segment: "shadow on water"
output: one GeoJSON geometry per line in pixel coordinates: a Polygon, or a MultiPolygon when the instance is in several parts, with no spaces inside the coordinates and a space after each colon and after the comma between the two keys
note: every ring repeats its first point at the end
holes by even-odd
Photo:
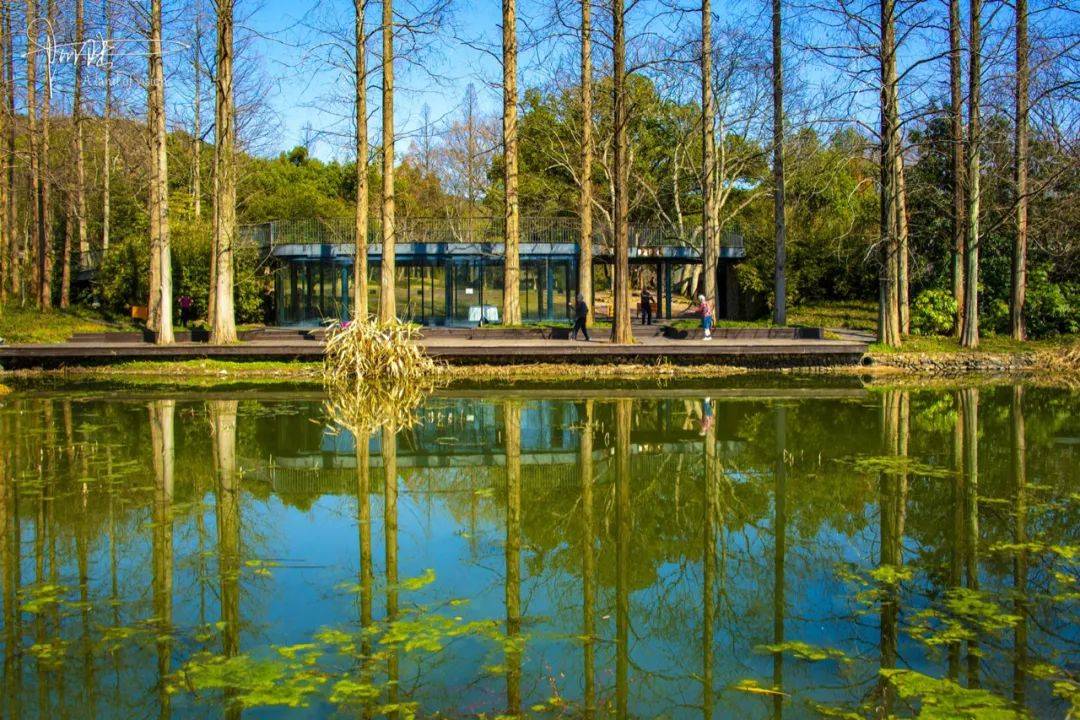
{"type": "Polygon", "coordinates": [[[3,717],[376,717],[514,715],[578,717],[906,717],[930,708],[943,717],[1009,716],[1064,717],[1078,700],[1078,571],[1080,399],[1069,391],[1009,385],[913,391],[785,382],[762,387],[744,385],[607,388],[446,389],[399,414],[353,416],[311,389],[23,389],[0,399],[0,574],[3,717]]]}

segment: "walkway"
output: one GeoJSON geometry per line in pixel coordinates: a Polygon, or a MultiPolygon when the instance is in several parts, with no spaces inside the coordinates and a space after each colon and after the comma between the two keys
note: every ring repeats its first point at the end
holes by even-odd
{"type": "MultiPolygon", "coordinates": [[[[808,367],[857,364],[867,350],[867,343],[853,340],[735,337],[709,340],[672,339],[639,331],[634,345],[615,345],[606,340],[606,331],[596,330],[592,342],[533,338],[495,339],[458,337],[451,334],[443,334],[423,340],[429,355],[453,364],[602,363],[636,363],[715,364],[762,367],[808,367]]],[[[179,342],[169,347],[134,341],[125,342],[104,338],[57,344],[0,346],[0,368],[9,369],[96,365],[135,361],[178,361],[200,359],[239,361],[320,361],[323,355],[323,343],[293,333],[267,336],[231,345],[218,346],[200,342],[179,342]]]]}

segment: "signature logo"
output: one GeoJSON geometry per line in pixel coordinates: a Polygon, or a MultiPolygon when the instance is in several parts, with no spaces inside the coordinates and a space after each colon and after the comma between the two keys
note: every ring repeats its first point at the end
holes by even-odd
{"type": "MultiPolygon", "coordinates": [[[[24,59],[33,54],[45,60],[45,72],[51,89],[53,80],[53,68],[60,67],[107,69],[119,58],[130,57],[148,57],[152,55],[150,41],[146,38],[109,38],[99,34],[79,42],[57,42],[57,36],[51,24],[46,20],[39,20],[39,26],[30,35],[32,39],[29,49],[21,55],[24,59]],[[37,40],[44,34],[43,43],[37,40]]],[[[162,56],[178,53],[189,48],[187,44],[172,40],[162,40],[161,51],[162,56]]]]}

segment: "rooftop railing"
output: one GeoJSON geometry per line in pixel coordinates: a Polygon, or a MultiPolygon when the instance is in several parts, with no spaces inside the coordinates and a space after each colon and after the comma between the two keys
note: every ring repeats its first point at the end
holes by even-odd
{"type": "MultiPolygon", "coordinates": [[[[354,241],[354,219],[340,218],[290,220],[240,226],[240,240],[255,243],[266,250],[285,245],[351,245],[354,241]]],[[[503,219],[499,217],[475,217],[471,218],[398,218],[394,233],[396,243],[504,243],[503,219]]],[[[699,224],[689,224],[681,231],[668,225],[631,223],[629,227],[629,244],[631,248],[686,247],[701,251],[701,229],[699,224]]],[[[528,217],[520,220],[520,243],[573,244],[580,240],[580,221],[572,217],[528,217]]],[[[614,247],[614,233],[609,223],[594,220],[592,236],[594,245],[604,252],[614,247]]],[[[368,244],[377,244],[382,242],[382,224],[375,218],[368,226],[368,244]]],[[[743,240],[740,235],[726,232],[720,241],[723,248],[743,249],[743,240]]]]}

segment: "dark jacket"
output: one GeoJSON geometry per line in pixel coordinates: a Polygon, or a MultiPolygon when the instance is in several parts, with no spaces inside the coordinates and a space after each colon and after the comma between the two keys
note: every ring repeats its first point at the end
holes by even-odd
{"type": "Polygon", "coordinates": [[[575,306],[576,318],[581,319],[587,318],[589,310],[588,306],[584,300],[578,300],[575,306]]]}

